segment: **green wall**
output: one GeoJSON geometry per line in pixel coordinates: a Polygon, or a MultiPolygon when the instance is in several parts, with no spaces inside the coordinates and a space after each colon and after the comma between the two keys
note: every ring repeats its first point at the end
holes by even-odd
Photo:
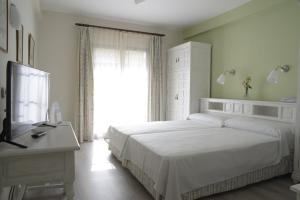
{"type": "Polygon", "coordinates": [[[295,1],[289,1],[266,9],[255,14],[241,19],[187,39],[188,40],[206,42],[213,44],[212,57],[212,81],[211,95],[215,98],[223,98],[246,99],[263,100],[278,101],[282,97],[296,97],[297,81],[297,69],[299,56],[300,22],[300,4],[295,1]],[[291,70],[287,73],[280,73],[280,83],[273,85],[265,82],[268,74],[272,69],[281,64],[287,64],[291,66],[291,70]],[[237,71],[236,76],[227,75],[225,85],[219,85],[216,81],[217,77],[223,72],[233,68],[237,71]],[[242,83],[247,76],[251,76],[253,88],[248,97],[244,97],[244,91],[242,83]]]}

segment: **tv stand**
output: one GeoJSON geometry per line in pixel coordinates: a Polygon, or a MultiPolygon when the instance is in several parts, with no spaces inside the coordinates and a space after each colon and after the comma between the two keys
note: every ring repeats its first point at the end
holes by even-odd
{"type": "Polygon", "coordinates": [[[26,146],[21,144],[5,139],[5,138],[7,134],[6,135],[7,128],[6,117],[3,121],[3,130],[0,137],[0,142],[4,142],[9,144],[14,145],[16,146],[24,149],[28,147],[26,146]]]}
{"type": "Polygon", "coordinates": [[[29,147],[26,146],[12,141],[4,140],[0,141],[3,142],[13,145],[14,145],[21,148],[25,149],[29,147]]]}
{"type": "MultiPolygon", "coordinates": [[[[0,199],[2,188],[19,185],[21,184],[22,188],[27,188],[41,186],[48,183],[53,184],[61,183],[67,200],[73,200],[74,194],[73,185],[75,178],[75,151],[80,148],[74,132],[70,123],[48,130],[50,133],[36,140],[32,138],[30,134],[25,135],[20,138],[16,138],[15,142],[25,142],[24,144],[29,148],[23,149],[4,143],[0,143],[0,199]]],[[[17,194],[20,198],[22,196],[23,190],[17,189],[17,194]]]]}

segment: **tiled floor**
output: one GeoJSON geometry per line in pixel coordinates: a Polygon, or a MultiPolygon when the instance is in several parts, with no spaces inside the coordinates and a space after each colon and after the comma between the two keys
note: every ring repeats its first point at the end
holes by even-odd
{"type": "MultiPolygon", "coordinates": [[[[76,179],[74,187],[76,200],[152,200],[152,198],[138,181],[125,169],[121,165],[110,153],[107,148],[107,144],[102,140],[99,140],[92,143],[86,143],[81,145],[81,150],[76,153],[76,179]]],[[[295,194],[289,190],[289,186],[293,184],[288,175],[274,179],[234,191],[203,199],[204,200],[291,200],[295,199],[295,194]]],[[[24,200],[60,200],[64,199],[62,189],[48,189],[30,190],[26,193],[24,200]]]]}

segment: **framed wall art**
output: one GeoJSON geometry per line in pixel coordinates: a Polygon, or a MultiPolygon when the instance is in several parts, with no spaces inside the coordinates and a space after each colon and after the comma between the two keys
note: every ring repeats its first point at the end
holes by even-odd
{"type": "Polygon", "coordinates": [[[23,44],[24,28],[22,24],[20,30],[16,30],[16,61],[20,63],[23,63],[23,44]]]}
{"type": "Polygon", "coordinates": [[[28,39],[28,64],[33,67],[34,67],[34,54],[35,42],[33,38],[32,34],[29,34],[28,39]]]}
{"type": "Polygon", "coordinates": [[[0,0],[0,50],[5,51],[3,52],[8,52],[8,0],[0,0]]]}

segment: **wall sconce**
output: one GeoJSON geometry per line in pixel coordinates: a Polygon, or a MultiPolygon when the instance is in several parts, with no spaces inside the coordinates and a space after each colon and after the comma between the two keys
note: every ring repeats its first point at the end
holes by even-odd
{"type": "Polygon", "coordinates": [[[287,65],[281,65],[279,66],[278,66],[270,72],[268,76],[267,77],[267,82],[273,84],[277,84],[279,81],[279,69],[282,72],[288,72],[290,69],[291,68],[287,65]]]}
{"type": "Polygon", "coordinates": [[[217,83],[218,83],[222,85],[226,84],[225,83],[225,79],[226,81],[225,76],[228,74],[235,75],[236,71],[237,70],[234,69],[226,71],[220,75],[217,79],[217,83]]]}

